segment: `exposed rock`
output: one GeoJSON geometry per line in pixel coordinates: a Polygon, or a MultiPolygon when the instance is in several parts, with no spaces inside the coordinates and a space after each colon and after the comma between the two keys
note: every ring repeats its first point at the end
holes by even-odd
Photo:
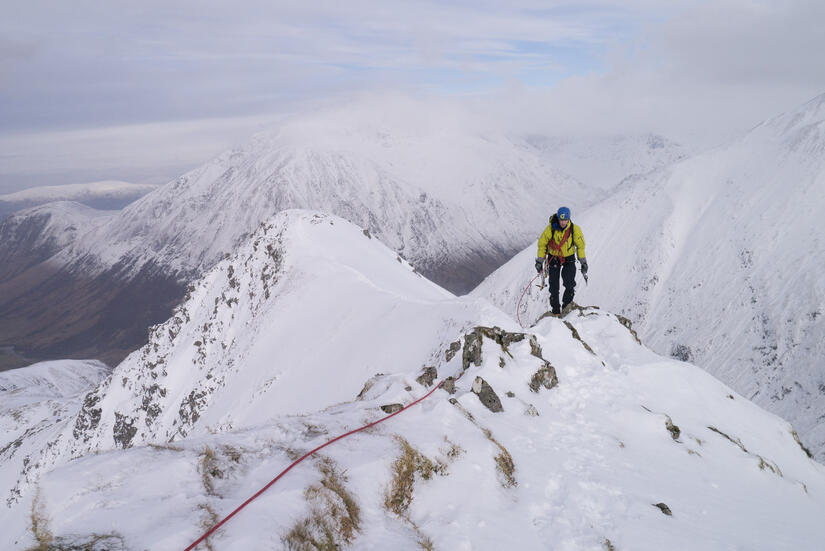
{"type": "Polygon", "coordinates": [[[116,446],[123,448],[127,448],[131,446],[131,442],[137,432],[137,429],[134,425],[135,420],[132,418],[121,414],[115,411],[115,423],[113,429],[113,439],[116,446]]]}
{"type": "Polygon", "coordinates": [[[686,362],[693,362],[693,354],[691,349],[689,346],[677,343],[674,343],[671,349],[670,355],[674,358],[686,362]]]}
{"type": "Polygon", "coordinates": [[[485,380],[480,377],[476,377],[472,386],[472,390],[479,398],[483,405],[493,412],[499,412],[504,411],[500,400],[492,388],[485,380]]]}
{"type": "Polygon", "coordinates": [[[498,327],[487,327],[479,326],[465,336],[465,340],[462,359],[462,365],[465,370],[472,364],[476,366],[480,366],[482,362],[482,348],[483,338],[486,337],[500,345],[502,349],[506,354],[510,355],[508,348],[510,344],[524,340],[528,336],[523,333],[512,333],[505,331],[498,327]]]}
{"type": "Polygon", "coordinates": [[[670,417],[666,415],[666,422],[665,422],[667,430],[671,433],[672,440],[678,440],[680,433],[680,428],[673,423],[670,417]]]}
{"type": "Polygon", "coordinates": [[[541,368],[533,375],[529,384],[530,389],[534,392],[538,392],[541,387],[543,387],[548,390],[553,388],[558,385],[558,378],[554,367],[549,362],[545,362],[545,365],[541,368]]]}
{"type": "Polygon", "coordinates": [[[543,353],[541,348],[537,341],[536,335],[530,335],[529,339],[529,343],[531,348],[531,354],[536,357],[543,358],[543,353]]]}
{"type": "Polygon", "coordinates": [[[73,430],[73,435],[76,440],[88,441],[92,433],[98,426],[101,420],[102,408],[95,407],[101,399],[102,395],[99,388],[94,391],[90,392],[85,396],[83,405],[77,416],[73,430]]]}
{"type": "Polygon", "coordinates": [[[468,369],[471,363],[476,366],[480,366],[482,362],[482,336],[476,329],[474,331],[466,335],[462,355],[462,365],[464,370],[468,369]]]}
{"type": "Polygon", "coordinates": [[[403,409],[403,405],[399,403],[389,404],[380,406],[380,409],[386,413],[390,414],[395,413],[403,409]]]}
{"type": "Polygon", "coordinates": [[[461,348],[461,343],[459,339],[458,341],[452,342],[449,347],[445,354],[446,360],[448,362],[452,360],[455,355],[459,352],[461,348]]]}
{"type": "Polygon", "coordinates": [[[362,389],[359,393],[356,398],[359,400],[363,400],[366,396],[369,391],[376,383],[378,379],[384,376],[382,373],[377,373],[366,381],[362,389]]]}
{"type": "Polygon", "coordinates": [[[540,415],[538,411],[535,407],[534,405],[530,404],[529,403],[525,411],[525,415],[533,417],[537,417],[540,415]]]}
{"type": "Polygon", "coordinates": [[[592,348],[582,339],[573,325],[569,321],[564,321],[564,323],[572,333],[573,338],[581,342],[587,351],[594,355],[596,355],[592,348]]]}
{"type": "Polygon", "coordinates": [[[438,376],[436,367],[432,366],[425,367],[423,372],[420,376],[416,378],[416,381],[423,386],[427,387],[432,386],[433,382],[438,376]]]}
{"type": "Polygon", "coordinates": [[[455,379],[452,377],[447,377],[441,385],[440,388],[446,391],[451,395],[456,393],[455,384],[455,379]]]}
{"type": "Polygon", "coordinates": [[[636,331],[632,327],[632,322],[627,318],[616,313],[616,317],[620,323],[622,325],[627,328],[638,344],[642,344],[640,340],[636,331]]]}
{"type": "Polygon", "coordinates": [[[791,432],[793,437],[796,442],[809,458],[813,458],[813,456],[809,449],[804,446],[796,431],[792,430],[791,432]]]}
{"type": "Polygon", "coordinates": [[[672,516],[672,511],[665,503],[662,502],[654,504],[654,506],[659,508],[662,512],[664,514],[668,516],[672,516]]]}

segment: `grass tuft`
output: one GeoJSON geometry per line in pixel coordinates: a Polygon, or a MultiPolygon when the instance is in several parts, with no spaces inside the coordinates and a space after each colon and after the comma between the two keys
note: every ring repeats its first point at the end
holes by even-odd
{"type": "Polygon", "coordinates": [[[346,488],[347,477],[340,471],[335,463],[330,458],[322,458],[317,465],[322,475],[321,481],[307,488],[304,494],[310,506],[309,514],[295,523],[288,533],[282,537],[282,542],[288,551],[337,551],[352,543],[360,530],[361,516],[360,507],[346,488]]]}

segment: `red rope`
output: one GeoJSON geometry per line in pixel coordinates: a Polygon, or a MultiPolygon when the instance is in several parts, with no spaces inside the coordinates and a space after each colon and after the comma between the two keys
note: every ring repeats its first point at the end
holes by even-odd
{"type": "Polygon", "coordinates": [[[528,284],[525,288],[518,302],[517,307],[516,316],[517,314],[517,319],[521,327],[524,328],[524,325],[521,323],[519,314],[520,306],[522,300],[527,291],[535,280],[537,278],[542,274],[538,273],[528,284]]]}
{"type": "Polygon", "coordinates": [[[274,484],[295,466],[318,451],[335,442],[346,437],[381,423],[415,405],[427,398],[444,383],[442,379],[430,392],[399,410],[365,426],[350,431],[340,435],[308,452],[288,466],[265,486],[238,507],[194,542],[185,549],[185,551],[190,551],[214,532],[251,502],[258,497],[274,484]]]}

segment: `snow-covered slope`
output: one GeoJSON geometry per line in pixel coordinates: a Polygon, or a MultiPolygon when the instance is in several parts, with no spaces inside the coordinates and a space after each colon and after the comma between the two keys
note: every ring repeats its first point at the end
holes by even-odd
{"type": "MultiPolygon", "coordinates": [[[[35,364],[27,367],[0,372],[0,485],[4,493],[2,503],[19,498],[22,494],[13,491],[21,474],[40,467],[31,462],[31,456],[42,453],[44,444],[59,435],[68,420],[79,412],[83,403],[83,396],[109,375],[111,369],[96,361],[60,360],[35,364]]],[[[8,548],[10,542],[2,540],[0,536],[3,549],[8,548]]]]}
{"type": "Polygon", "coordinates": [[[613,314],[587,308],[562,319],[545,319],[524,334],[512,320],[483,300],[453,296],[416,274],[411,267],[361,229],[339,218],[302,211],[287,211],[260,227],[237,254],[219,263],[195,285],[172,319],[153,329],[151,341],[116,368],[112,376],[81,398],[81,412],[64,422],[61,436],[30,436],[42,449],[23,458],[0,451],[3,480],[26,459],[28,467],[0,511],[5,549],[24,549],[44,541],[62,547],[99,545],[109,549],[181,549],[268,482],[294,458],[341,433],[360,426],[424,394],[433,383],[421,374],[451,379],[424,402],[382,424],[337,443],[297,467],[208,540],[212,548],[305,548],[314,539],[331,547],[399,549],[652,549],[809,548],[825,536],[825,468],[807,458],[786,422],[763,411],[694,366],[658,356],[641,345],[613,314]],[[320,241],[329,246],[321,252],[309,245],[320,241]]]}
{"type": "MultiPolygon", "coordinates": [[[[611,197],[573,218],[583,227],[592,274],[589,288],[579,281],[580,301],[599,305],[627,316],[637,325],[642,338],[658,351],[697,363],[759,404],[791,421],[820,460],[825,459],[825,376],[822,366],[825,349],[825,282],[820,274],[825,263],[825,227],[819,219],[825,206],[825,94],[789,113],[765,122],[735,142],[646,175],[624,182],[611,197]]],[[[535,246],[529,247],[485,281],[473,294],[486,297],[513,314],[519,296],[531,276],[535,246]]],[[[531,306],[523,316],[533,320],[542,307],[531,306]]]]}
{"type": "Polygon", "coordinates": [[[74,241],[78,234],[82,234],[88,231],[95,225],[102,223],[109,214],[78,203],[66,201],[59,201],[32,208],[15,214],[0,222],[0,281],[7,281],[30,268],[48,259],[74,241]]]}
{"type": "Polygon", "coordinates": [[[587,184],[602,189],[611,189],[627,177],[638,174],[644,174],[661,167],[666,166],[685,158],[691,153],[689,149],[663,136],[652,134],[636,135],[590,136],[545,136],[535,135],[528,138],[529,143],[537,148],[545,159],[553,166],[587,184]]]}
{"type": "Polygon", "coordinates": [[[98,384],[111,370],[99,362],[92,360],[86,361],[66,360],[39,363],[23,368],[0,373],[0,390],[3,394],[3,405],[8,408],[13,401],[18,404],[44,398],[69,398],[87,391],[98,384]]]}

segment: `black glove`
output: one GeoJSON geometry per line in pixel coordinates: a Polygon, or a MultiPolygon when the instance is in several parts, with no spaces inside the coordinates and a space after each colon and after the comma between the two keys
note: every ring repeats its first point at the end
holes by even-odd
{"type": "Polygon", "coordinates": [[[543,267],[544,263],[544,259],[542,258],[536,258],[535,265],[536,271],[541,274],[543,267]]]}
{"type": "Polygon", "coordinates": [[[588,264],[585,258],[580,260],[581,266],[581,271],[583,275],[586,275],[588,271],[588,264]]]}

